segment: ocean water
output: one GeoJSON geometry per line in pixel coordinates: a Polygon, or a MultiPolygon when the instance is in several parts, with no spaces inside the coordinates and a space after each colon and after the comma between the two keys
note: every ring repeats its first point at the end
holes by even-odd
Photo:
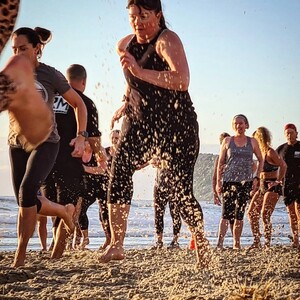
{"type": "MultiPolygon", "coordinates": [[[[155,242],[154,219],[154,210],[152,200],[133,200],[129,216],[127,233],[125,240],[125,249],[142,248],[150,248],[155,242]]],[[[16,249],[17,241],[16,224],[18,209],[17,204],[14,197],[0,197],[0,251],[11,251],[16,249]]],[[[290,232],[287,211],[282,201],[279,201],[272,216],[273,230],[273,239],[272,244],[291,243],[289,238],[290,232]]],[[[221,213],[221,208],[208,201],[200,201],[203,210],[206,236],[210,241],[211,245],[215,247],[217,237],[218,225],[221,213]]],[[[90,245],[86,248],[97,249],[104,241],[104,234],[99,221],[98,207],[98,203],[95,203],[88,209],[90,245]]],[[[165,217],[164,241],[166,245],[172,240],[172,224],[168,208],[167,206],[165,217]]],[[[245,217],[244,228],[242,236],[242,245],[248,245],[252,243],[252,237],[247,218],[245,217]]],[[[190,234],[185,224],[183,223],[179,242],[182,247],[186,247],[190,239],[190,234]]],[[[28,244],[28,249],[36,250],[40,249],[39,241],[36,231],[28,244]]],[[[225,246],[232,246],[232,237],[229,229],[225,241],[225,246]]],[[[50,244],[52,236],[51,231],[51,219],[48,217],[48,244],[50,244]]]]}

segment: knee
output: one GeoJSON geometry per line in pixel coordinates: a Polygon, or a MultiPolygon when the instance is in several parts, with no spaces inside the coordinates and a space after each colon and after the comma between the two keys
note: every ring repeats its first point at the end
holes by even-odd
{"type": "Polygon", "coordinates": [[[270,223],[270,219],[271,219],[270,213],[266,212],[263,212],[262,216],[262,220],[264,224],[266,224],[270,223]]]}
{"type": "Polygon", "coordinates": [[[32,207],[38,204],[37,191],[37,190],[31,187],[23,186],[21,186],[19,190],[18,201],[19,199],[18,203],[20,207],[32,207]]]}

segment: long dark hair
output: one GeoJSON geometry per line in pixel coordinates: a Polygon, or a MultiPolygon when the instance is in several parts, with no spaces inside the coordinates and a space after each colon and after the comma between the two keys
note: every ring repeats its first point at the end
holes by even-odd
{"type": "Polygon", "coordinates": [[[16,36],[25,35],[27,38],[29,43],[33,45],[34,49],[39,43],[41,45],[41,49],[39,51],[37,55],[38,58],[41,58],[42,54],[42,50],[46,44],[51,41],[52,36],[52,32],[47,29],[39,27],[35,27],[34,29],[27,27],[22,27],[14,31],[12,36],[16,36]]]}
{"type": "Polygon", "coordinates": [[[167,28],[164,16],[162,10],[161,0],[128,0],[127,10],[130,6],[135,5],[140,9],[141,9],[141,7],[147,10],[151,10],[155,12],[156,14],[160,12],[161,12],[160,24],[159,24],[162,29],[163,29],[167,28]]]}

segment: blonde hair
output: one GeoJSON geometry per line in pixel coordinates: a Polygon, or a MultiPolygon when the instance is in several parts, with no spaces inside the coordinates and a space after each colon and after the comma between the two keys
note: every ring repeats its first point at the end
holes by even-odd
{"type": "Polygon", "coordinates": [[[262,153],[267,153],[271,145],[271,141],[272,137],[271,133],[267,128],[263,127],[258,127],[260,128],[257,128],[253,135],[253,137],[257,140],[262,153]]]}

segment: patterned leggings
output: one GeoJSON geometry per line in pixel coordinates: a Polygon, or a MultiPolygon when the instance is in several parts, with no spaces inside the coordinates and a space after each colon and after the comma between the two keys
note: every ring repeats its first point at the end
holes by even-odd
{"type": "MultiPolygon", "coordinates": [[[[0,55],[7,42],[13,30],[18,13],[19,5],[20,0],[1,0],[0,3],[0,55]]],[[[4,74],[0,71],[0,112],[7,109],[9,102],[9,98],[7,97],[9,93],[13,93],[15,91],[15,87],[11,80],[4,74]]]]}
{"type": "Polygon", "coordinates": [[[2,51],[8,40],[9,39],[14,27],[18,13],[19,8],[20,0],[1,0],[0,3],[0,55],[2,51]]]}

